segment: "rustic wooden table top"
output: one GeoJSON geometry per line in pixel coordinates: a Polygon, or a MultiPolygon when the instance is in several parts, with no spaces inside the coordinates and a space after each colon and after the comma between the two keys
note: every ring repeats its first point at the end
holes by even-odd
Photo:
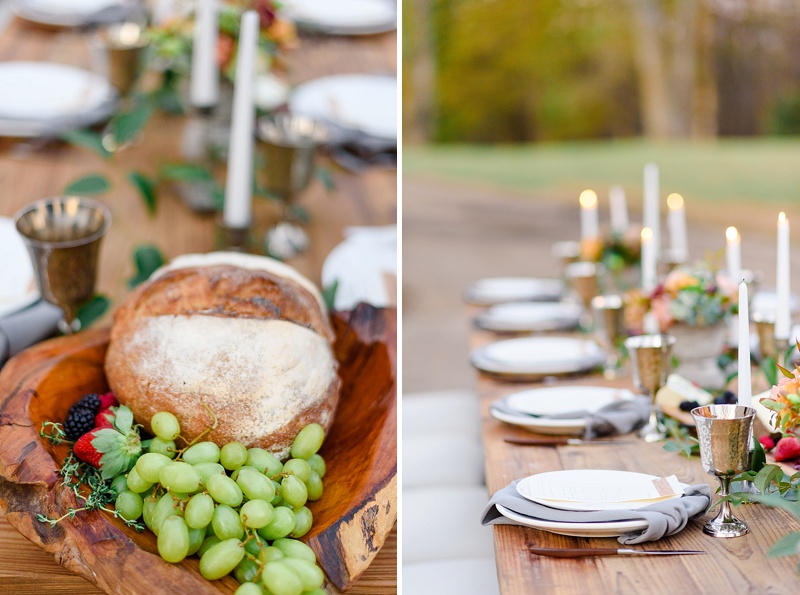
{"type": "MultiPolygon", "coordinates": [[[[518,526],[500,525],[494,527],[495,552],[499,584],[503,595],[551,594],[566,595],[596,593],[653,594],[676,593],[797,593],[800,586],[797,557],[767,558],[766,553],[777,540],[800,526],[787,512],[758,505],[738,506],[735,513],[749,524],[750,534],[736,539],[715,539],[701,533],[706,517],[691,521],[685,529],[672,537],[632,547],[636,549],[682,549],[705,550],[708,555],[630,557],[620,556],[568,559],[529,555],[528,546],[598,548],[621,547],[615,538],[583,538],[566,536],[518,526]]],[[[624,437],[632,442],[599,446],[520,446],[506,443],[503,438],[539,436],[495,420],[488,412],[492,402],[513,392],[545,385],[501,382],[479,372],[477,386],[481,401],[482,428],[488,493],[492,494],[517,479],[543,472],[571,469],[608,469],[645,473],[666,477],[674,474],[683,482],[691,485],[706,483],[716,490],[717,480],[704,472],[697,457],[690,459],[663,449],[663,443],[646,443],[634,434],[624,437]]],[[[574,386],[578,392],[581,386],[615,386],[633,389],[631,375],[609,382],[598,374],[579,378],[563,378],[553,383],[560,386],[574,386]]],[[[473,331],[470,345],[478,346],[503,337],[482,331],[473,331]]],[[[478,310],[470,309],[470,317],[478,310]]]]}
{"type": "MultiPolygon", "coordinates": [[[[113,224],[102,247],[97,290],[112,299],[112,308],[128,294],[127,281],[135,273],[131,257],[135,246],[146,243],[157,245],[168,259],[182,253],[207,252],[217,248],[214,217],[194,215],[168,188],[161,189],[157,215],[149,216],[136,192],[124,179],[134,169],[153,174],[160,163],[178,160],[178,143],[186,120],[178,117],[155,116],[145,131],[143,142],[105,161],[88,151],[58,144],[28,151],[28,143],[13,139],[0,139],[0,216],[12,216],[19,208],[35,200],[59,194],[72,180],[92,172],[103,173],[113,181],[111,191],[99,197],[112,211],[113,224]]],[[[323,258],[342,240],[345,226],[395,224],[397,215],[396,171],[371,168],[357,175],[327,163],[337,188],[329,193],[315,180],[299,200],[312,216],[307,230],[311,239],[311,250],[288,262],[319,284],[323,258]]],[[[301,45],[286,56],[289,83],[296,84],[322,75],[353,73],[396,73],[396,34],[388,34],[358,37],[301,36],[301,45]]],[[[92,584],[62,568],[47,554],[18,534],[5,520],[0,518],[0,585],[2,592],[84,594],[99,592],[92,584]]],[[[77,31],[39,28],[16,19],[0,35],[0,60],[35,60],[56,62],[91,68],[87,36],[77,31]]],[[[377,595],[397,593],[397,535],[393,531],[374,562],[350,593],[377,595]]],[[[268,201],[254,199],[254,229],[262,232],[278,220],[278,209],[268,201]]]]}

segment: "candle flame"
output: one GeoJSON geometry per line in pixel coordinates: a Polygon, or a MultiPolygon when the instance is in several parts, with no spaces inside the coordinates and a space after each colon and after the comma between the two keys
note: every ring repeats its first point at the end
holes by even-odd
{"type": "Polygon", "coordinates": [[[677,210],[682,208],[684,203],[684,199],[681,195],[676,193],[673,193],[668,196],[667,201],[667,205],[669,209],[673,210],[677,210]]]}
{"type": "Polygon", "coordinates": [[[124,45],[134,45],[139,41],[140,33],[141,35],[139,24],[128,22],[130,23],[125,23],[120,27],[118,35],[120,43],[124,45]]]}
{"type": "Polygon", "coordinates": [[[591,190],[584,190],[581,194],[579,199],[581,207],[586,208],[592,208],[596,206],[597,202],[597,196],[595,192],[591,190]]]}
{"type": "Polygon", "coordinates": [[[778,217],[778,221],[781,222],[785,221],[786,219],[786,217],[785,212],[780,212],[778,217]]]}
{"type": "Polygon", "coordinates": [[[727,228],[725,233],[726,237],[729,242],[734,242],[739,239],[739,235],[738,231],[736,227],[731,226],[727,228]]]}
{"type": "Polygon", "coordinates": [[[648,242],[652,241],[653,237],[653,231],[652,229],[648,227],[644,227],[641,232],[641,238],[642,242],[648,242]]]}

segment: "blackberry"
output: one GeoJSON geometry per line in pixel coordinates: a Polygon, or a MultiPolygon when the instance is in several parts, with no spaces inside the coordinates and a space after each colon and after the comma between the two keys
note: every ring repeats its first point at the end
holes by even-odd
{"type": "Polygon", "coordinates": [[[100,411],[101,400],[98,394],[91,393],[84,396],[76,403],[71,407],[70,412],[72,409],[81,408],[88,409],[96,415],[100,411]]]}
{"type": "Polygon", "coordinates": [[[737,404],[737,396],[733,392],[729,391],[725,391],[714,399],[714,404],[737,404]]]}
{"type": "Polygon", "coordinates": [[[699,407],[699,403],[696,401],[687,400],[680,403],[679,407],[681,411],[688,412],[695,408],[699,407]]]}
{"type": "Polygon", "coordinates": [[[68,439],[74,441],[94,428],[94,421],[95,415],[90,409],[82,407],[77,407],[73,406],[70,411],[64,423],[64,430],[68,439]]]}

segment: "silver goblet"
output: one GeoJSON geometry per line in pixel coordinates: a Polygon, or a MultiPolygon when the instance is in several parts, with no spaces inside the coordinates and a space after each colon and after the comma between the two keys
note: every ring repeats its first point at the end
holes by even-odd
{"type": "Polygon", "coordinates": [[[625,335],[624,328],[624,310],[622,298],[618,295],[601,295],[593,298],[591,303],[594,316],[595,329],[598,341],[605,349],[608,355],[604,368],[604,376],[609,379],[617,378],[620,371],[620,357],[619,353],[620,343],[625,335]]]}
{"type": "Polygon", "coordinates": [[[720,483],[720,496],[723,498],[718,516],[705,524],[703,531],[708,535],[727,538],[742,536],[749,532],[747,525],[741,520],[735,517],[730,503],[725,497],[729,495],[731,480],[737,475],[747,470],[750,460],[750,447],[755,408],[735,405],[711,405],[693,409],[691,413],[695,419],[700,447],[702,466],[707,473],[716,476],[720,483]]]}
{"type": "Polygon", "coordinates": [[[632,364],[634,383],[637,389],[651,398],[652,406],[649,422],[639,432],[640,436],[647,442],[654,442],[666,438],[666,433],[662,413],[656,402],[656,393],[664,386],[671,367],[671,354],[672,348],[676,341],[675,337],[664,335],[641,335],[627,338],[624,344],[629,353],[632,364]]]}
{"type": "Polygon", "coordinates": [[[43,298],[63,310],[65,316],[58,324],[59,329],[66,335],[80,330],[80,322],[76,317],[78,308],[94,294],[99,246],[111,223],[110,211],[100,203],[86,198],[74,196],[64,196],[40,200],[24,208],[15,216],[16,228],[25,242],[33,264],[38,286],[43,298]]]}
{"type": "Polygon", "coordinates": [[[581,326],[585,329],[590,328],[593,321],[591,313],[592,303],[592,299],[600,293],[599,288],[599,278],[603,273],[604,269],[603,265],[586,261],[579,261],[567,265],[565,269],[565,275],[568,283],[579,299],[584,308],[580,321],[581,326]]]}

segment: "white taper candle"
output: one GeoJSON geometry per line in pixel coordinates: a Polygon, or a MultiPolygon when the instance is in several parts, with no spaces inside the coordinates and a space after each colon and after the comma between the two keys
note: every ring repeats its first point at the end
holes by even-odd
{"type": "Polygon", "coordinates": [[[598,201],[596,193],[591,190],[584,190],[581,194],[579,199],[581,210],[581,239],[593,239],[599,237],[599,224],[598,201]]]}
{"type": "Polygon", "coordinates": [[[653,163],[647,163],[644,167],[644,194],[643,217],[643,227],[649,227],[652,231],[653,239],[652,243],[656,262],[659,260],[661,247],[660,234],[660,215],[659,192],[659,169],[657,165],[653,163]]]}
{"type": "Polygon", "coordinates": [[[641,263],[642,289],[645,294],[648,294],[654,290],[657,284],[657,279],[656,260],[653,242],[653,231],[648,227],[644,227],[641,233],[641,263]]]}
{"type": "Polygon", "coordinates": [[[190,101],[193,106],[200,108],[208,108],[216,105],[219,100],[219,70],[217,58],[218,32],[218,21],[216,0],[197,0],[194,28],[190,86],[190,101]]]}
{"type": "Polygon", "coordinates": [[[673,263],[684,263],[689,259],[686,219],[685,204],[682,196],[676,193],[672,193],[667,197],[668,215],[668,220],[670,235],[670,251],[673,263]]]}
{"type": "Polygon", "coordinates": [[[627,232],[629,225],[629,221],[626,197],[624,188],[620,186],[612,186],[609,191],[610,211],[610,223],[612,232],[619,235],[623,235],[627,232]]]}
{"type": "Polygon", "coordinates": [[[738,341],[738,405],[752,407],[752,391],[750,357],[750,340],[749,323],[748,300],[748,291],[746,283],[742,281],[739,286],[738,341]]]}
{"type": "Polygon", "coordinates": [[[775,329],[775,339],[789,339],[790,329],[790,255],[789,251],[790,235],[789,222],[784,212],[781,212],[778,217],[777,232],[777,275],[776,280],[777,302],[775,329]]]}

